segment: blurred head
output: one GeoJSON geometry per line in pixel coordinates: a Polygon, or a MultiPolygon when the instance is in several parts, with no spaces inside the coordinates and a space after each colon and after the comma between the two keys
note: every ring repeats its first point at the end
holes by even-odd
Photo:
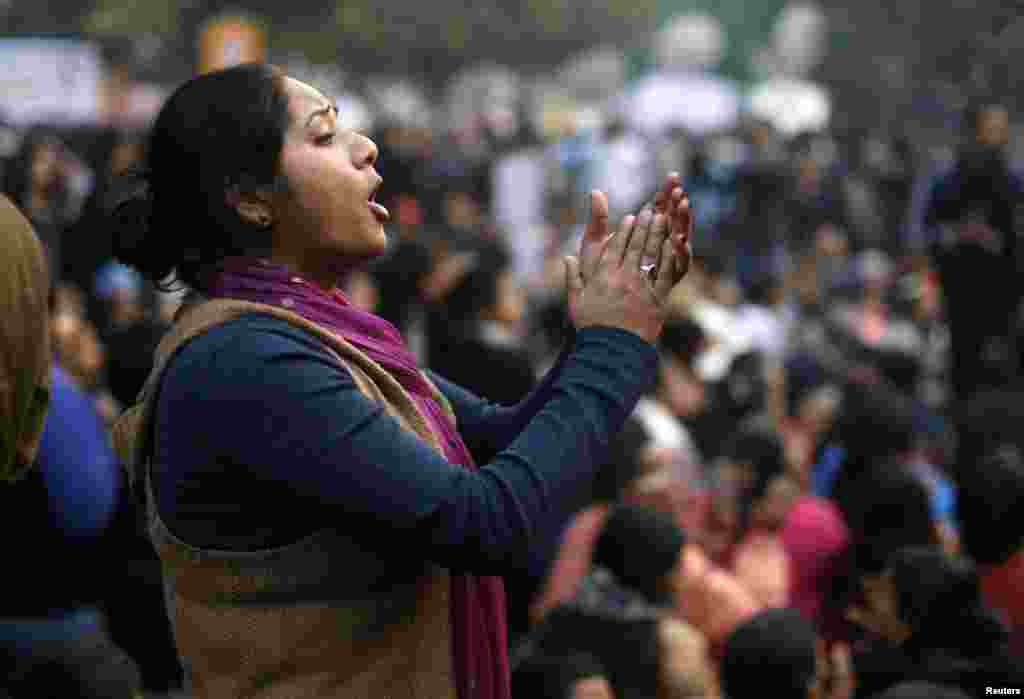
{"type": "Polygon", "coordinates": [[[889,640],[899,643],[913,637],[924,647],[960,650],[969,657],[985,656],[1006,639],[1006,631],[983,603],[975,567],[967,559],[950,555],[935,547],[902,548],[891,556],[880,582],[868,591],[868,604],[893,618],[888,626],[889,640]]]}
{"type": "Polygon", "coordinates": [[[28,221],[6,197],[0,197],[0,307],[4,320],[0,325],[0,480],[13,480],[21,476],[33,462],[37,450],[49,399],[50,369],[51,362],[48,306],[49,286],[47,266],[41,244],[28,221]]]}
{"type": "Polygon", "coordinates": [[[149,139],[147,176],[115,210],[115,249],[119,259],[140,269],[148,278],[161,283],[172,273],[189,286],[202,288],[202,274],[230,255],[259,255],[287,265],[324,286],[334,286],[341,275],[360,262],[383,253],[386,240],[380,212],[370,203],[381,181],[374,167],[378,149],[370,140],[341,124],[332,102],[314,88],[286,76],[270,65],[247,64],[199,76],[179,87],[160,110],[149,139]]]}
{"type": "Polygon", "coordinates": [[[657,397],[676,417],[685,418],[701,412],[704,406],[705,395],[704,386],[693,370],[694,363],[705,345],[705,336],[700,326],[690,318],[678,318],[667,322],[659,339],[659,361],[658,382],[656,388],[657,397]]]}
{"type": "Polygon", "coordinates": [[[593,563],[609,570],[621,584],[641,593],[648,603],[658,606],[672,606],[674,602],[671,583],[671,578],[679,564],[686,538],[684,533],[671,515],[644,505],[622,504],[615,507],[608,518],[594,548],[593,563]]]}
{"type": "Polygon", "coordinates": [[[611,441],[608,461],[596,472],[592,495],[594,500],[600,502],[613,502],[619,499],[626,490],[642,473],[644,463],[643,459],[649,440],[648,436],[642,425],[636,418],[631,416],[626,421],[622,429],[611,441]]]}
{"type": "Polygon", "coordinates": [[[961,540],[966,553],[980,564],[997,565],[1004,563],[1024,547],[1024,461],[1017,446],[1004,444],[982,459],[975,469],[964,472],[960,479],[957,503],[961,540]]]}
{"type": "Polygon", "coordinates": [[[912,472],[896,464],[881,465],[861,475],[854,484],[850,500],[857,504],[848,515],[856,567],[867,585],[881,574],[889,557],[900,548],[911,546],[936,547],[940,542],[932,512],[929,493],[926,487],[912,472]]]}
{"type": "Polygon", "coordinates": [[[713,478],[715,490],[715,505],[720,514],[737,518],[736,523],[742,531],[754,521],[765,503],[774,501],[776,492],[787,479],[785,447],[782,438],[772,426],[762,419],[753,419],[745,422],[731,437],[713,468],[713,478]]]}
{"type": "Polygon", "coordinates": [[[771,696],[783,699],[805,699],[817,696],[818,689],[816,645],[817,641],[813,628],[798,611],[791,609],[771,609],[760,613],[735,629],[726,640],[720,675],[723,693],[731,699],[745,699],[764,696],[769,687],[771,696]]]}
{"type": "Polygon", "coordinates": [[[658,697],[663,657],[659,627],[660,619],[654,615],[626,617],[594,612],[569,606],[554,608],[536,632],[537,650],[546,655],[564,655],[572,653],[591,654],[603,667],[617,697],[658,697]]]}
{"type": "Polygon", "coordinates": [[[1009,139],[1009,114],[1007,108],[997,99],[993,98],[977,99],[968,106],[965,115],[965,125],[968,130],[968,135],[974,143],[982,147],[1000,148],[1006,145],[1009,139]]]}
{"type": "Polygon", "coordinates": [[[519,323],[523,316],[525,304],[524,292],[518,284],[513,272],[511,256],[504,247],[496,243],[486,243],[476,250],[466,270],[444,298],[444,305],[448,319],[453,323],[466,323],[481,320],[490,320],[513,326],[519,323]]]}
{"type": "Polygon", "coordinates": [[[5,191],[18,206],[24,207],[29,204],[28,197],[33,194],[51,197],[63,194],[63,144],[51,130],[44,127],[36,127],[28,131],[23,138],[20,148],[12,160],[5,169],[5,191]]]}
{"type": "Polygon", "coordinates": [[[577,652],[565,654],[536,654],[528,657],[518,665],[512,675],[512,692],[514,696],[533,697],[547,697],[561,699],[614,699],[610,684],[599,661],[590,654],[577,652]]]}

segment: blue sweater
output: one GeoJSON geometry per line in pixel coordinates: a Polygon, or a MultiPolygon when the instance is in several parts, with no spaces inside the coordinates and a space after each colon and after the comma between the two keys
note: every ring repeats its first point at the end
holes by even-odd
{"type": "Polygon", "coordinates": [[[279,319],[249,314],[211,330],[189,342],[167,368],[157,401],[154,485],[158,512],[173,532],[192,546],[233,550],[249,550],[285,545],[326,526],[338,527],[369,545],[415,553],[454,570],[484,574],[503,574],[526,565],[535,538],[557,535],[545,529],[577,500],[606,456],[609,438],[619,430],[638,399],[656,381],[656,348],[630,332],[597,326],[578,331],[574,344],[536,390],[520,404],[506,407],[488,403],[437,376],[432,377],[452,404],[463,436],[482,468],[476,473],[450,463],[359,392],[352,379],[315,337],[279,319]]]}

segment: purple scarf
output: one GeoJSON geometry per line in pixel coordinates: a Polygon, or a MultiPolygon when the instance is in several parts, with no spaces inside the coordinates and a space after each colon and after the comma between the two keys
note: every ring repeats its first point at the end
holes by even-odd
{"type": "MultiPolygon", "coordinates": [[[[281,266],[248,258],[230,258],[204,280],[205,293],[214,298],[229,298],[260,303],[285,308],[337,334],[357,347],[392,375],[410,395],[433,432],[439,436],[447,460],[475,470],[477,466],[455,427],[433,397],[433,393],[397,329],[385,320],[355,307],[336,289],[328,293],[281,266]]],[[[451,611],[453,665],[459,699],[509,699],[510,691],[504,590],[501,578],[463,575],[451,575],[451,611]]]]}

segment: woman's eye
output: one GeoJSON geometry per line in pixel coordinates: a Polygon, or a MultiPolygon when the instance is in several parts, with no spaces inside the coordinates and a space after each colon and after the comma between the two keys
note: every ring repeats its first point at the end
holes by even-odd
{"type": "Polygon", "coordinates": [[[318,136],[315,140],[315,143],[319,145],[328,145],[332,143],[335,137],[335,133],[329,133],[318,136]]]}

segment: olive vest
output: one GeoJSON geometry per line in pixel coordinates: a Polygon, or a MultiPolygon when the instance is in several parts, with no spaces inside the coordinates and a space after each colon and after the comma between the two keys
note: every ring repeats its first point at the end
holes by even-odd
{"type": "MultiPolygon", "coordinates": [[[[183,311],[156,351],[154,367],[137,403],[121,417],[114,429],[115,445],[145,495],[147,530],[162,563],[167,607],[191,696],[197,699],[253,698],[258,699],[454,699],[456,693],[452,669],[449,617],[449,573],[406,551],[384,554],[335,529],[323,529],[295,543],[270,550],[226,551],[195,547],[176,537],[158,516],[149,472],[161,466],[150,462],[156,440],[154,415],[161,376],[179,349],[199,334],[244,314],[261,313],[280,318],[316,336],[351,375],[359,390],[407,428],[440,452],[441,444],[405,390],[386,370],[340,336],[289,311],[266,305],[225,299],[205,301],[183,311]]],[[[435,397],[454,421],[450,405],[431,383],[435,397]]]]}

